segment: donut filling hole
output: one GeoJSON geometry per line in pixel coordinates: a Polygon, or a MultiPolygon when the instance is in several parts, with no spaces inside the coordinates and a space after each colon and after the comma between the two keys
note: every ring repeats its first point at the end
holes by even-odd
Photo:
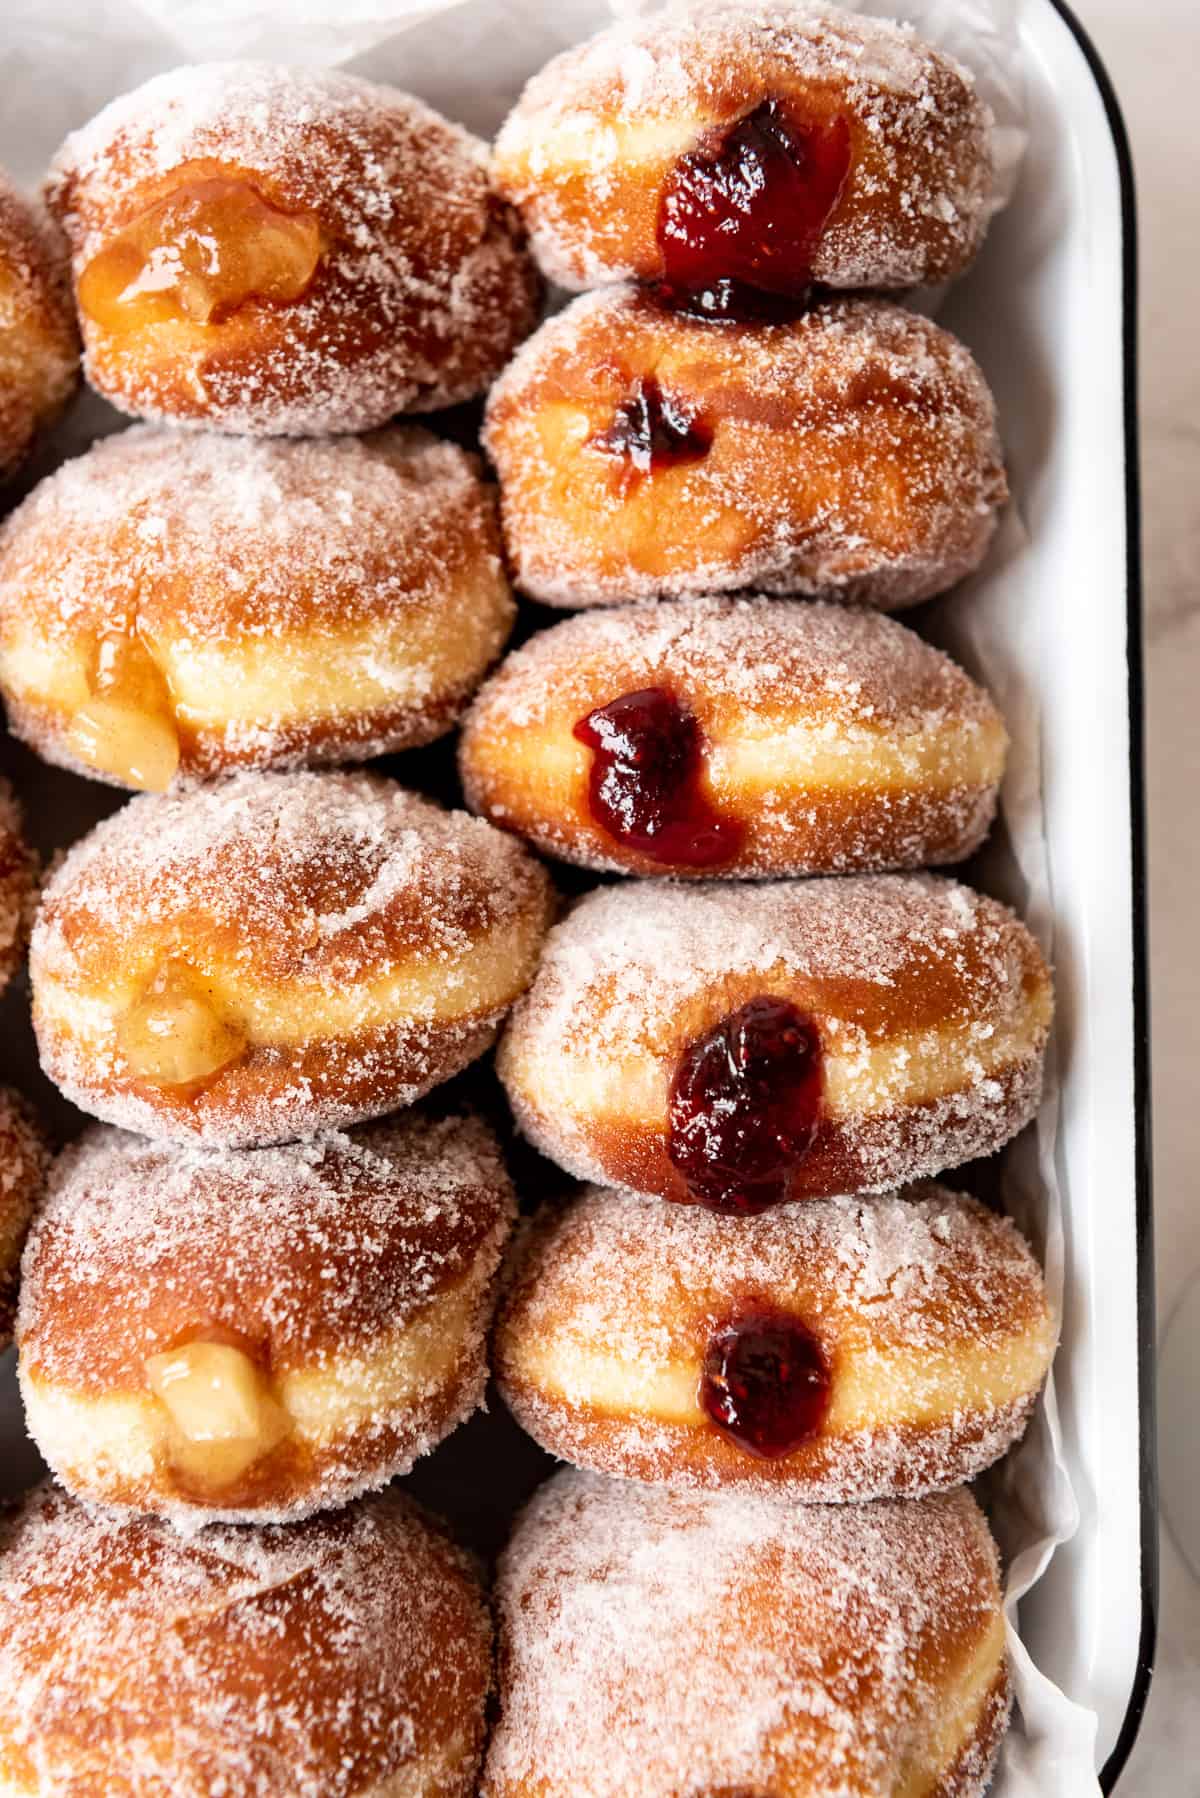
{"type": "Polygon", "coordinates": [[[623,493],[647,475],[662,469],[702,460],[711,448],[714,430],[685,398],[665,392],[653,376],[640,377],[615,411],[611,425],[589,439],[589,447],[612,459],[617,489],[623,493]]]}
{"type": "Polygon", "coordinates": [[[804,309],[813,277],[813,264],[823,233],[842,195],[851,167],[851,140],[847,121],[840,115],[828,120],[803,119],[786,101],[770,97],[738,121],[705,135],[696,148],[678,159],[661,195],[657,232],[662,268],[659,298],[680,310],[719,320],[792,318],[804,309]]]}
{"type": "Polygon", "coordinates": [[[86,265],[79,280],[79,303],[86,316],[101,328],[120,333],[171,322],[216,326],[250,300],[278,306],[293,303],[305,293],[316,271],[323,250],[319,222],[313,214],[286,214],[269,203],[246,180],[215,178],[184,184],[135,218],[86,265]]]}
{"type": "Polygon", "coordinates": [[[707,1349],[699,1396],[700,1407],[723,1436],[754,1457],[774,1459],[785,1456],[819,1433],[830,1402],[831,1374],[827,1358],[817,1337],[798,1319],[787,1314],[755,1310],[717,1331],[707,1349]]]}
{"type": "Polygon", "coordinates": [[[290,1418],[275,1396],[269,1377],[244,1351],[226,1343],[197,1340],[148,1358],[144,1368],[149,1388],[165,1408],[170,1420],[169,1451],[173,1467],[187,1478],[211,1491],[235,1482],[290,1434],[290,1418]]]}
{"type": "Polygon", "coordinates": [[[694,867],[717,867],[735,857],[745,832],[738,823],[720,818],[701,788],[705,762],[703,735],[696,717],[665,688],[648,688],[621,696],[577,721],[572,734],[593,752],[588,781],[588,807],[595,822],[611,838],[661,864],[694,867]]]}
{"type": "Polygon", "coordinates": [[[171,783],[179,767],[180,747],[167,679],[153,657],[134,632],[111,633],[97,642],[88,679],[90,697],[73,715],[68,732],[68,747],[83,764],[141,790],[164,791],[171,783]]]}
{"type": "Polygon", "coordinates": [[[685,1048],[675,1071],[669,1099],[668,1156],[686,1182],[694,1201],[727,1215],[754,1215],[788,1200],[792,1174],[814,1143],[821,1119],[823,1082],[821,1045],[815,1021],[785,999],[762,995],[749,1001],[685,1048]]]}
{"type": "Polygon", "coordinates": [[[198,977],[180,963],[172,962],[161,969],[145,992],[120,1021],[117,1030],[118,1047],[133,1075],[158,1087],[179,1088],[198,1086],[241,1058],[248,1046],[247,1037],[214,1006],[198,977]]]}

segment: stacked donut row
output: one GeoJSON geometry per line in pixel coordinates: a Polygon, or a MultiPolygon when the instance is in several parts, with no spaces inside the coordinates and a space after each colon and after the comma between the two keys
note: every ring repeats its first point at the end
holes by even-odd
{"type": "MultiPolygon", "coordinates": [[[[52,1164],[19,1105],[1,1111],[0,1234],[7,1288],[29,1216],[16,1327],[28,1427],[69,1494],[36,1493],[0,1541],[0,1686],[31,1698],[0,1721],[0,1781],[33,1795],[133,1760],[131,1793],[467,1793],[482,1750],[492,1644],[474,1571],[433,1524],[383,1487],[482,1403],[497,1282],[517,1203],[491,1128],[435,1090],[502,1038],[496,1067],[523,1134],[588,1189],[526,1221],[510,1259],[491,1359],[507,1404],[537,1442],[571,1463],[524,1513],[500,1571],[499,1713],[483,1783],[488,1796],[765,1793],[983,1790],[1009,1708],[995,1548],[963,1485],[1019,1437],[1049,1365],[1055,1334],[1036,1261],[1010,1224],[932,1177],[1003,1145],[1035,1112],[1053,997],[1037,944],[1005,907],[925,868],[962,861],[990,828],[1008,740],[993,702],[959,667],[885,613],[939,592],[981,561],[1006,493],[991,396],[965,349],[927,320],[878,298],[816,299],[809,288],[900,288],[961,273],[980,243],[990,203],[986,111],[961,69],[896,27],[828,12],[714,6],[609,32],[534,78],[484,169],[476,146],[417,102],[359,81],[247,65],[178,71],[113,104],[60,153],[46,191],[69,244],[89,381],[141,423],[42,481],[0,531],[0,679],[11,728],[52,763],[145,790],[69,852],[43,887],[29,950],[35,1028],[44,1070],[97,1124],[52,1164]],[[483,438],[501,481],[498,508],[472,456],[392,417],[478,393],[533,324],[540,284],[609,285],[542,325],[491,389],[483,438]],[[374,774],[315,770],[430,743],[464,718],[458,765],[473,820],[374,774]],[[551,882],[520,839],[554,859],[641,878],[590,892],[554,928],[551,882]],[[482,684],[516,617],[508,575],[527,596],[583,612],[534,635],[482,684]]],[[[8,802],[0,807],[0,956],[16,961],[33,878],[8,802]]],[[[33,394],[5,446],[12,461],[71,384],[33,394]]]]}
{"type": "Polygon", "coordinates": [[[500,1569],[502,1699],[485,1782],[490,1795],[981,1793],[989,1781],[1010,1704],[996,1549],[965,1485],[1020,1438],[1050,1365],[1056,1332],[1037,1260],[1010,1222],[932,1177],[1002,1147],[1037,1111],[1052,1008],[1051,976],[1032,936],[1008,909],[956,882],[916,871],[970,855],[989,829],[1008,744],[989,697],[919,638],[880,615],[937,594],[980,563],[1006,494],[993,403],[969,355],[935,326],[879,299],[814,299],[808,287],[900,286],[959,273],[979,243],[988,181],[983,110],[941,58],[857,18],[704,6],[614,31],[549,66],[502,131],[495,160],[547,270],[586,293],[524,346],[490,395],[485,429],[518,586],[547,603],[590,610],[532,639],[487,683],[466,721],[459,760],[470,803],[551,854],[595,870],[649,877],[589,891],[550,932],[532,988],[513,1008],[496,1066],[523,1134],[586,1190],[523,1224],[496,1329],[493,1364],[505,1401],[539,1444],[573,1465],[533,1501],[500,1569]],[[919,90],[924,124],[892,131],[900,64],[919,90]]]}
{"type": "MultiPolygon", "coordinates": [[[[75,252],[73,306],[51,234],[27,215],[16,284],[42,293],[10,358],[0,303],[0,381],[25,382],[25,406],[0,407],[4,460],[12,464],[73,385],[77,309],[92,384],[132,409],[254,434],[219,438],[134,426],[44,480],[3,525],[4,693],[10,725],[48,759],[121,786],[151,789],[75,846],[40,892],[29,957],[36,1029],[45,1069],[98,1123],[52,1161],[22,1102],[0,1103],[0,1330],[15,1326],[27,1425],[58,1478],[0,1523],[0,1787],[7,1791],[315,1797],[469,1793],[481,1758],[493,1636],[478,1569],[416,1505],[380,1489],[481,1405],[498,1268],[517,1208],[498,1142],[478,1115],[413,1103],[481,1055],[533,971],[552,902],[549,880],[517,842],[379,776],[305,771],[430,741],[449,729],[509,634],[513,613],[493,501],[473,457],[405,423],[369,436],[293,438],[289,433],[365,429],[479,392],[533,321],[540,286],[513,216],[489,190],[481,146],[414,100],[352,79],[234,66],[178,73],[119,104],[66,147],[51,183],[50,207],[75,252]],[[31,332],[59,321],[57,381],[36,389],[31,332]]],[[[15,968],[33,908],[33,867],[6,789],[0,804],[0,974],[15,968]]]]}

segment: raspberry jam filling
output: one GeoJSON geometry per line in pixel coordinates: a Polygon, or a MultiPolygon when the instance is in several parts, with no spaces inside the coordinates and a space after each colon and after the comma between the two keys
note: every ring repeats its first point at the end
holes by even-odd
{"type": "Polygon", "coordinates": [[[716,319],[789,319],[803,310],[813,278],[813,264],[822,234],[842,194],[850,167],[850,134],[846,120],[839,116],[828,122],[802,122],[790,116],[784,102],[769,98],[731,127],[709,134],[698,147],[679,158],[661,197],[657,233],[663,263],[659,297],[681,310],[716,319]]]}
{"type": "Polygon", "coordinates": [[[786,1313],[750,1311],[721,1329],[710,1341],[705,1359],[700,1391],[701,1408],[718,1430],[750,1455],[770,1459],[788,1455],[820,1431],[830,1400],[831,1370],[818,1338],[799,1320],[786,1313]]]}
{"type": "Polygon", "coordinates": [[[822,1055],[815,1020],[785,999],[760,995],[733,1012],[683,1051],[670,1091],[668,1153],[696,1201],[716,1211],[736,1215],[754,1215],[787,1200],[794,1171],[812,1145],[821,1119],[822,1055]]]}
{"type": "Polygon", "coordinates": [[[696,868],[717,866],[734,858],[743,837],[742,826],[720,818],[700,789],[705,757],[702,735],[697,719],[665,688],[652,687],[621,696],[577,721],[572,733],[593,752],[588,779],[588,806],[594,820],[612,839],[662,864],[696,868]]]}
{"type": "Polygon", "coordinates": [[[195,325],[217,325],[250,300],[286,305],[300,298],[311,282],[322,253],[321,230],[315,215],[283,213],[242,179],[214,178],[183,184],[135,218],[86,265],[79,282],[79,302],[84,313],[101,327],[118,331],[180,320],[195,325]]]}
{"type": "Polygon", "coordinates": [[[658,470],[703,459],[712,444],[713,432],[700,415],[684,399],[665,393],[654,377],[641,377],[617,409],[610,427],[589,439],[590,447],[617,460],[620,480],[623,486],[658,470]]]}

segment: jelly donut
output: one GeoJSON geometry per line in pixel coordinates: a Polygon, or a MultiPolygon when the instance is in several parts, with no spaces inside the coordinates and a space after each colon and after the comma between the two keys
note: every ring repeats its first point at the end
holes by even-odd
{"type": "Polygon", "coordinates": [[[786,315],[800,308],[813,280],[834,288],[904,288],[960,275],[974,259],[994,205],[990,114],[967,71],[893,21],[850,15],[837,9],[712,1],[624,21],[556,57],[530,81],[497,138],[492,165],[496,186],[521,209],[538,263],[556,283],[575,290],[628,279],[651,284],[668,301],[710,317],[786,315]]]}
{"type": "Polygon", "coordinates": [[[246,774],[178,796],[141,796],[103,822],[68,853],[44,889],[30,951],[34,1022],[44,1069],[68,1097],[95,1116],[149,1136],[233,1148],[303,1137],[405,1106],[481,1054],[533,973],[552,898],[545,873],[512,838],[367,773],[246,774]]]}
{"type": "Polygon", "coordinates": [[[1053,1003],[1049,972],[1034,938],[1005,906],[952,881],[928,875],[866,875],[788,883],[685,885],[648,881],[593,891],[549,934],[536,981],[509,1021],[497,1064],[519,1123],[534,1145],[578,1177],[744,1216],[786,1201],[886,1190],[995,1151],[1034,1115],[1053,1003]]]}
{"type": "Polygon", "coordinates": [[[433,1122],[410,1112],[358,1132],[277,1148],[231,1151],[165,1149],[99,1126],[59,1159],[26,1252],[18,1335],[20,1379],[29,1431],[63,1483],[79,1497],[188,1519],[284,1520],[338,1505],[408,1469],[482,1403],[494,1279],[515,1208],[497,1145],[484,1124],[461,1116],[433,1122]]]}
{"type": "Polygon", "coordinates": [[[434,1522],[394,1492],[298,1525],[250,1530],[218,1525],[187,1537],[158,1519],[112,1514],[79,1503],[46,1485],[0,1521],[0,1686],[9,1698],[0,1712],[0,1761],[6,1798],[100,1798],[469,1798],[483,1745],[485,1705],[491,1678],[491,1623],[473,1565],[434,1522]]]}
{"type": "Polygon", "coordinates": [[[69,295],[65,251],[46,219],[26,203],[0,169],[0,481],[12,473],[24,457],[38,431],[56,418],[77,386],[79,366],[79,342],[69,295]]]}
{"type": "Polygon", "coordinates": [[[8,1088],[0,1087],[0,1351],[11,1339],[16,1308],[20,1262],[27,1231],[43,1185],[48,1156],[44,1140],[25,1101],[8,1088]]]}
{"type": "Polygon", "coordinates": [[[535,320],[540,288],[514,216],[489,190],[484,145],[410,95],[348,75],[252,61],[177,68],[120,97],[64,142],[47,177],[47,201],[70,243],[88,379],[121,410],[259,436],[367,430],[402,412],[439,408],[481,392],[535,320]]]}
{"type": "Polygon", "coordinates": [[[34,903],[35,859],[24,838],[21,808],[9,783],[0,776],[0,994],[5,989],[17,970],[24,952],[28,926],[34,903]]]}
{"type": "Polygon", "coordinates": [[[499,1637],[499,1714],[485,1763],[481,1798],[721,1798],[981,1798],[1008,1718],[1009,1686],[996,1550],[977,1504],[966,1490],[919,1500],[836,1507],[783,1505],[748,1494],[689,1495],[573,1471],[559,1473],[535,1494],[500,1562],[496,1596],[499,1637]]]}
{"type": "Polygon", "coordinates": [[[536,636],[506,660],[477,697],[461,738],[460,767],[469,805],[495,823],[518,832],[546,853],[595,869],[635,873],[777,875],[919,867],[960,860],[979,846],[991,823],[1008,744],[1003,722],[986,693],[947,657],[895,622],[867,610],[811,602],[710,600],[579,614],[536,636]]]}
{"type": "Polygon", "coordinates": [[[450,727],[508,635],[515,609],[502,568],[493,501],[471,456],[415,427],[389,429],[363,439],[285,440],[234,439],[137,427],[101,443],[41,483],[0,532],[0,680],[13,730],[49,760],[118,784],[162,790],[176,778],[210,777],[232,769],[359,759],[431,741],[450,727]]]}
{"type": "Polygon", "coordinates": [[[861,602],[894,611],[941,592],[976,568],[987,550],[1007,491],[992,397],[967,348],[932,322],[893,304],[869,298],[829,302],[789,324],[720,328],[661,310],[632,288],[582,295],[525,343],[489,396],[484,440],[500,476],[504,533],[515,582],[535,599],[569,608],[745,589],[861,602]]]}
{"type": "Polygon", "coordinates": [[[566,1208],[546,1208],[527,1231],[496,1337],[495,1366],[502,1394],[518,1420],[542,1447],[561,1459],[607,1473],[686,1486],[749,1486],[800,1501],[838,1502],[943,1490],[972,1478],[1006,1452],[1024,1428],[1051,1361],[1056,1336],[1037,1262],[1014,1227],[975,1200],[930,1184],[897,1195],[822,1200],[747,1219],[687,1213],[653,1198],[591,1188],[566,1208]]]}

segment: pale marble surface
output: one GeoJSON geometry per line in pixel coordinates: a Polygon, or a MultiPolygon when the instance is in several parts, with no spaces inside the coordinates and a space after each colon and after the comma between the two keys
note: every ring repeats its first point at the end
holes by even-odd
{"type": "MultiPolygon", "coordinates": [[[[1192,1188],[1200,1166],[1200,1107],[1193,1086],[1200,1005],[1200,957],[1196,946],[1200,853],[1196,792],[1200,784],[1200,364],[1192,342],[1200,261],[1200,211],[1195,194],[1200,165],[1200,120],[1195,99],[1195,71],[1200,62],[1200,7],[1195,0],[1074,0],[1117,85],[1135,151],[1141,232],[1143,460],[1146,588],[1156,1207],[1160,1334],[1190,1281],[1200,1274],[1200,1208],[1192,1188]]],[[[1195,1798],[1200,1791],[1200,1588],[1164,1528],[1158,1667],[1142,1733],[1119,1790],[1122,1798],[1195,1798]]],[[[1195,1409],[1177,1403],[1160,1418],[1162,1434],[1196,1431],[1195,1409]]],[[[1081,627],[1085,627],[1086,597],[1080,594],[1081,627]]],[[[1200,1370],[1200,1331],[1194,1338],[1200,1370]]]]}

